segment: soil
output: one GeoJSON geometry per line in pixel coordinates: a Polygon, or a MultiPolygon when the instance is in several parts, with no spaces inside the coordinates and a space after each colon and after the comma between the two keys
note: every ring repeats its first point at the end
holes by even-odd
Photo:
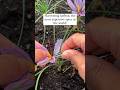
{"type": "MultiPolygon", "coordinates": [[[[19,39],[21,30],[22,22],[23,13],[22,10],[23,10],[22,5],[23,5],[22,0],[0,0],[0,33],[4,35],[6,38],[10,39],[13,43],[17,44],[19,39]]],[[[24,50],[29,53],[32,58],[34,57],[34,36],[33,38],[34,32],[34,9],[33,5],[34,7],[34,2],[27,0],[25,0],[25,8],[24,8],[25,10],[24,23],[25,21],[24,25],[22,37],[20,42],[19,47],[23,49],[24,50]]]]}
{"type": "Polygon", "coordinates": [[[85,84],[84,84],[83,80],[79,77],[78,73],[76,72],[74,68],[71,67],[70,69],[65,72],[62,70],[70,66],[72,64],[67,65],[69,64],[66,64],[61,71],[58,71],[58,67],[56,66],[48,68],[43,74],[40,80],[40,90],[81,90],[83,89],[85,84]]]}
{"type": "MultiPolygon", "coordinates": [[[[107,17],[112,18],[120,19],[120,12],[119,14],[120,10],[120,0],[96,0],[97,1],[93,4],[92,3],[92,8],[89,8],[90,10],[89,9],[86,13],[86,20],[85,20],[87,24],[90,20],[91,20],[97,17],[103,16],[107,17]],[[99,4],[95,6],[96,2],[100,2],[98,1],[102,1],[100,6],[100,4],[99,4]],[[105,12],[103,9],[104,6],[105,12]]],[[[95,0],[88,0],[86,2],[86,11],[88,8],[92,1],[96,1],[95,0]]]]}

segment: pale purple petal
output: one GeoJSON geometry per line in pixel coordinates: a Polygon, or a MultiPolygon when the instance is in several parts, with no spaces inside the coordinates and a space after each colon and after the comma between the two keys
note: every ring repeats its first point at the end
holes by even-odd
{"type": "Polygon", "coordinates": [[[55,42],[54,51],[54,56],[57,56],[59,54],[60,50],[63,40],[64,39],[58,39],[56,43],[55,42]]]}
{"type": "Polygon", "coordinates": [[[82,10],[79,14],[79,16],[85,16],[85,9],[83,12],[82,10]]]}
{"type": "Polygon", "coordinates": [[[85,0],[82,0],[84,4],[85,4],[85,0]]]}
{"type": "Polygon", "coordinates": [[[79,16],[85,16],[85,13],[79,13],[79,16]]]}
{"type": "Polygon", "coordinates": [[[74,12],[76,11],[72,11],[73,14],[76,14],[77,13],[79,17],[80,16],[85,16],[85,0],[74,0],[74,2],[76,6],[76,8],[79,8],[80,6],[80,12],[77,12],[78,11],[74,12]]]}
{"type": "Polygon", "coordinates": [[[79,14],[81,16],[85,16],[85,6],[83,7],[82,8],[79,14]]]}
{"type": "Polygon", "coordinates": [[[77,14],[77,12],[76,11],[72,11],[72,14],[77,14]]]}
{"type": "Polygon", "coordinates": [[[75,5],[72,0],[67,0],[67,2],[70,8],[74,11],[76,11],[77,10],[75,5]]]}
{"type": "Polygon", "coordinates": [[[82,0],[74,0],[76,6],[80,5],[81,6],[83,2],[82,0]]]}
{"type": "Polygon", "coordinates": [[[50,63],[55,63],[56,61],[56,57],[55,59],[54,55],[50,61],[50,63]]]}
{"type": "Polygon", "coordinates": [[[85,9],[85,0],[82,0],[84,1],[80,4],[82,9],[85,9]]]}

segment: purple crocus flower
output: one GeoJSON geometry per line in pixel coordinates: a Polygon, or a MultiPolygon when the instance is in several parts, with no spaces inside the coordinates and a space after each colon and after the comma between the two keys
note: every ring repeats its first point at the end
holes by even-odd
{"type": "MultiPolygon", "coordinates": [[[[47,49],[48,48],[46,48],[42,45],[36,41],[35,44],[35,50],[39,49],[47,53],[47,56],[42,59],[43,60],[38,60],[38,62],[36,62],[38,66],[42,67],[43,66],[44,66],[48,63],[55,63],[58,58],[60,52],[60,48],[62,44],[63,40],[62,39],[58,39],[56,43],[55,44],[54,49],[53,56],[51,56],[47,49]]],[[[37,54],[40,52],[36,52],[36,57],[37,55],[37,54]]],[[[40,57],[36,58],[38,59],[40,57]]],[[[39,53],[39,55],[40,55],[40,54],[39,53]]]]}
{"type": "Polygon", "coordinates": [[[72,11],[73,14],[77,14],[79,16],[85,16],[85,0],[67,0],[67,2],[72,11]]]}

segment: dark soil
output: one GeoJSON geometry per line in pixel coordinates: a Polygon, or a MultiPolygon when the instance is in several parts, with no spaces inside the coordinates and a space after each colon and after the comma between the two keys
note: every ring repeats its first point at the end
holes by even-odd
{"type": "Polygon", "coordinates": [[[86,12],[87,10],[86,14],[86,23],[87,23],[91,20],[97,17],[103,16],[106,17],[120,19],[120,0],[96,0],[97,1],[90,6],[90,3],[91,5],[92,1],[96,1],[95,0],[86,0],[86,12]],[[101,1],[101,5],[96,3],[100,2],[98,1],[101,1]],[[88,6],[89,8],[89,9],[87,12],[88,6]],[[104,6],[105,12],[103,9],[104,6]],[[95,5],[96,4],[96,7],[95,5]]]}
{"type": "MultiPolygon", "coordinates": [[[[62,72],[63,68],[61,71],[58,71],[57,67],[55,66],[53,67],[52,67],[46,70],[43,74],[40,80],[40,90],[82,90],[84,87],[84,83],[83,81],[79,76],[74,70],[75,69],[71,68],[65,72],[63,74],[63,70],[62,72]]],[[[68,64],[64,65],[67,66],[67,67],[71,65],[66,65],[68,64]]]]}
{"type": "MultiPolygon", "coordinates": [[[[0,0],[0,33],[3,34],[6,38],[10,39],[13,43],[17,44],[19,39],[21,30],[22,22],[23,13],[22,11],[23,9],[22,4],[23,6],[22,0],[0,0]]],[[[25,20],[24,27],[22,37],[20,42],[19,47],[23,49],[27,52],[28,52],[33,59],[34,55],[34,0],[33,2],[29,0],[25,0],[25,11],[24,22],[25,20]]]]}

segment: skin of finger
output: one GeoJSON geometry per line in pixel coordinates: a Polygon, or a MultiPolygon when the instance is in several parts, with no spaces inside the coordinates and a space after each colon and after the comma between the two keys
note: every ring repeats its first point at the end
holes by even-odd
{"type": "Polygon", "coordinates": [[[118,48],[120,45],[120,24],[119,26],[120,20],[111,19],[102,17],[98,17],[100,18],[97,18],[91,21],[86,27],[87,31],[86,29],[86,35],[87,33],[86,38],[89,40],[85,41],[89,44],[86,44],[86,50],[88,47],[92,47],[94,49],[98,47],[98,48],[100,47],[106,50],[107,51],[111,51],[114,56],[118,59],[120,60],[120,48],[118,48]],[[88,43],[88,42],[92,42],[93,43],[88,43]]]}
{"type": "Polygon", "coordinates": [[[120,90],[120,85],[119,87],[120,79],[120,71],[111,64],[102,60],[101,60],[98,58],[94,56],[92,56],[88,55],[90,56],[85,56],[86,60],[85,58],[85,62],[86,68],[85,66],[86,70],[86,74],[85,72],[86,76],[85,78],[86,80],[87,86],[89,89],[90,90],[120,90]],[[94,82],[91,82],[92,81],[94,82]]]}
{"type": "Polygon", "coordinates": [[[81,48],[84,53],[85,51],[85,34],[76,33],[74,34],[67,39],[63,44],[61,48],[61,50],[62,52],[69,49],[76,48],[81,48]]]}
{"type": "Polygon", "coordinates": [[[2,86],[6,85],[12,81],[14,81],[20,77],[22,76],[20,75],[22,75],[28,71],[29,71],[29,70],[33,72],[34,70],[34,66],[32,63],[32,67],[30,67],[26,64],[28,63],[23,61],[28,61],[22,58],[19,58],[13,55],[0,55],[0,73],[1,71],[0,76],[0,86],[2,86]]]}
{"type": "Polygon", "coordinates": [[[78,71],[80,76],[84,79],[85,79],[85,56],[81,53],[76,50],[70,49],[65,51],[64,51],[62,55],[62,58],[69,60],[73,63],[71,64],[75,64],[74,65],[78,71]]]}

